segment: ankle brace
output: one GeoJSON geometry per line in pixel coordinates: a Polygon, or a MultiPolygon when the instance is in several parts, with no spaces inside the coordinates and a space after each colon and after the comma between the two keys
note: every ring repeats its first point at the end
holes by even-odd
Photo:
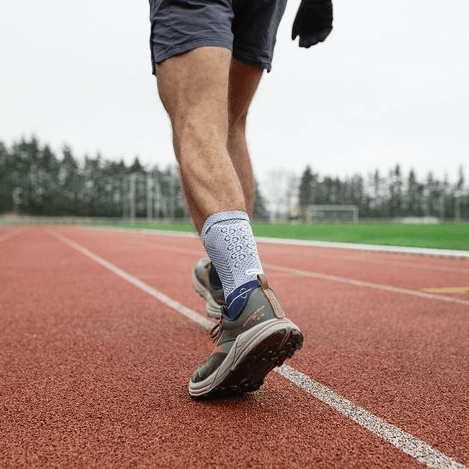
{"type": "Polygon", "coordinates": [[[248,282],[256,280],[258,274],[263,273],[248,215],[244,212],[236,211],[215,213],[207,219],[202,230],[201,235],[205,248],[222,282],[225,298],[229,296],[234,290],[248,282]]]}

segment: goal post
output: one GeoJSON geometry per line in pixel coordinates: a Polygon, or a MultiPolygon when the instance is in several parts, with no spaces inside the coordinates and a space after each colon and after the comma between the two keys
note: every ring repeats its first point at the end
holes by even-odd
{"type": "Polygon", "coordinates": [[[306,211],[306,221],[310,223],[313,222],[345,222],[354,223],[358,222],[359,216],[359,211],[357,205],[308,205],[306,211]]]}

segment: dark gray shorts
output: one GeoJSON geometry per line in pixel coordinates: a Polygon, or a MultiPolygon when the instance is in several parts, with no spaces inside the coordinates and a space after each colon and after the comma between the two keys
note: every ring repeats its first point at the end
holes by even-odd
{"type": "Polygon", "coordinates": [[[199,47],[210,46],[224,47],[232,50],[233,57],[246,63],[257,65],[270,72],[278,27],[286,6],[287,0],[149,0],[151,28],[150,43],[152,58],[152,69],[155,74],[155,64],[171,57],[199,47]]]}

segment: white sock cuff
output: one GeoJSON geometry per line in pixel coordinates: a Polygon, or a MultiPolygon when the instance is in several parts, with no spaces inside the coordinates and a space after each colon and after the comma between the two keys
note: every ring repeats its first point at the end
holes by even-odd
{"type": "Polygon", "coordinates": [[[219,212],[209,216],[205,222],[201,232],[201,237],[204,238],[211,227],[212,226],[217,223],[230,220],[244,220],[250,223],[250,219],[247,213],[242,211],[228,211],[224,212],[219,212]]]}

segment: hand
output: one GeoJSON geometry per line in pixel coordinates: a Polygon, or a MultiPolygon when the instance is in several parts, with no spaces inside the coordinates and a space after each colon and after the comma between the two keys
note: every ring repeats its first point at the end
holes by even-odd
{"type": "Polygon", "coordinates": [[[332,30],[333,11],[331,0],[302,0],[294,21],[292,31],[292,41],[299,35],[299,47],[309,48],[319,42],[323,42],[328,36],[332,30]]]}

